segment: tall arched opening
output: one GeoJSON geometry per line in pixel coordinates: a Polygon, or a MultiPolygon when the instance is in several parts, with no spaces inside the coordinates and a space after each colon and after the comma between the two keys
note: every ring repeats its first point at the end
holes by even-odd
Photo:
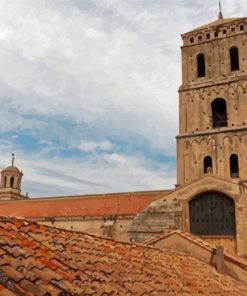
{"type": "Polygon", "coordinates": [[[218,192],[213,191],[209,191],[199,195],[190,201],[189,205],[190,213],[190,229],[191,233],[198,235],[219,236],[224,236],[226,235],[235,236],[236,232],[235,215],[235,209],[234,200],[226,195],[218,192]]]}
{"type": "Polygon", "coordinates": [[[218,98],[214,100],[211,105],[212,110],[212,114],[213,128],[227,126],[227,107],[226,102],[225,100],[221,98],[218,98]]]}
{"type": "Polygon", "coordinates": [[[231,47],[230,50],[230,57],[231,67],[231,71],[234,71],[239,70],[239,57],[238,48],[236,47],[231,47]]]}
{"type": "Polygon", "coordinates": [[[198,77],[204,77],[205,75],[205,58],[204,54],[201,53],[197,55],[197,73],[198,77]]]}

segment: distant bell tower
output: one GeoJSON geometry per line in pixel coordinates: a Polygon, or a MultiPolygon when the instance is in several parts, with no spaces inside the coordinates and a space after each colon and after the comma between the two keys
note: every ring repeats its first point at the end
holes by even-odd
{"type": "Polygon", "coordinates": [[[18,168],[14,166],[14,155],[12,152],[12,165],[6,168],[1,171],[1,179],[0,196],[0,200],[10,200],[21,199],[25,198],[25,197],[21,195],[21,183],[23,174],[18,168]]]}
{"type": "Polygon", "coordinates": [[[202,26],[182,35],[183,42],[182,51],[182,84],[179,90],[179,134],[177,138],[177,182],[179,186],[197,179],[207,174],[212,174],[227,179],[247,179],[247,18],[238,18],[224,19],[220,9],[219,19],[207,25],[202,26]]]}

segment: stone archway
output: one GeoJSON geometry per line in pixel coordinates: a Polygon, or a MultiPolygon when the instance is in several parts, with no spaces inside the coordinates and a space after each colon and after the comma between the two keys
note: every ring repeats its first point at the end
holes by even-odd
{"type": "Polygon", "coordinates": [[[235,209],[234,200],[225,194],[214,191],[209,191],[200,194],[194,198],[189,202],[190,224],[190,232],[197,235],[222,236],[226,235],[235,236],[236,234],[235,209]]]}

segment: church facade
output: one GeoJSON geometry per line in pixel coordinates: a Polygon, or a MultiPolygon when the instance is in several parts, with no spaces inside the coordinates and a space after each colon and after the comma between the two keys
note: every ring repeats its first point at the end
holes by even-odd
{"type": "Polygon", "coordinates": [[[156,235],[165,229],[181,229],[199,236],[213,244],[221,244],[243,256],[247,254],[247,150],[247,73],[246,60],[247,18],[225,19],[221,17],[218,20],[182,35],[183,42],[182,51],[182,84],[179,90],[179,134],[177,138],[177,187],[150,204],[143,212],[138,214],[133,223],[131,233],[133,239],[139,242],[156,235]]]}
{"type": "Polygon", "coordinates": [[[65,196],[54,198],[30,199],[21,195],[20,190],[22,173],[13,165],[2,171],[0,194],[0,215],[22,216],[35,221],[64,228],[83,231],[92,234],[111,237],[118,240],[142,243],[168,230],[177,229],[192,233],[215,245],[223,245],[232,252],[243,256],[247,256],[247,97],[247,18],[224,19],[221,15],[218,20],[182,35],[183,42],[182,49],[182,84],[179,89],[179,133],[177,137],[177,184],[175,189],[169,190],[114,194],[94,196],[81,196],[73,197],[65,196]]]}

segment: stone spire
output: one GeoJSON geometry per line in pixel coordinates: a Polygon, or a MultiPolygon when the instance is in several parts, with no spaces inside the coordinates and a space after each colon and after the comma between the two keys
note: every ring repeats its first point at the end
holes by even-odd
{"type": "Polygon", "coordinates": [[[218,17],[219,19],[223,19],[223,16],[221,8],[221,1],[219,1],[219,13],[218,17]]]}

